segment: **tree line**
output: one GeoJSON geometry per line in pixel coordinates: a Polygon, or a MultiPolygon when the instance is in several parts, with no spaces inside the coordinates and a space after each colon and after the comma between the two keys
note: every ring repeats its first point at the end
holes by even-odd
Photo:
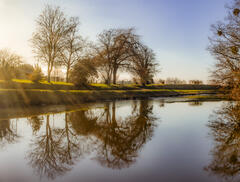
{"type": "MultiPolygon", "coordinates": [[[[112,29],[104,30],[99,34],[95,43],[85,40],[79,33],[79,28],[80,22],[78,17],[69,17],[58,7],[47,5],[46,6],[36,20],[36,28],[30,40],[34,55],[38,63],[44,63],[47,67],[47,81],[51,82],[51,75],[54,67],[59,66],[64,67],[66,71],[66,82],[72,82],[79,86],[97,80],[101,79],[107,84],[116,84],[119,72],[125,71],[129,73],[143,85],[152,82],[154,76],[157,71],[158,64],[155,57],[153,50],[143,43],[134,28],[112,29]]],[[[19,59],[14,59],[12,66],[11,65],[14,75],[9,75],[9,71],[7,71],[0,77],[18,77],[15,73],[17,65],[21,65],[19,59]]],[[[5,51],[4,52],[11,56],[16,54],[5,51]]],[[[0,64],[4,62],[4,60],[0,58],[0,64]]],[[[38,69],[37,73],[42,74],[40,69],[38,69]]],[[[4,70],[10,70],[3,67],[4,70]]],[[[11,60],[7,61],[11,64],[11,60]]],[[[32,73],[34,69],[31,68],[32,73]]]]}
{"type": "MultiPolygon", "coordinates": [[[[158,64],[156,60],[155,52],[142,42],[139,35],[137,35],[134,28],[115,28],[102,31],[97,37],[97,42],[92,42],[88,41],[79,34],[79,28],[80,22],[78,17],[69,17],[58,7],[46,5],[41,13],[36,20],[36,27],[30,40],[33,52],[38,63],[44,63],[47,67],[47,81],[51,82],[51,77],[54,67],[62,67],[66,70],[66,74],[65,78],[66,82],[72,82],[78,85],[83,85],[96,80],[101,80],[107,84],[116,84],[117,82],[118,74],[123,71],[130,73],[138,82],[144,85],[153,81],[153,77],[158,70],[158,64]]],[[[34,67],[33,66],[25,64],[21,57],[7,50],[0,50],[0,68],[2,71],[0,77],[1,79],[24,78],[31,76],[33,81],[39,81],[43,76],[40,64],[34,67]],[[22,70],[24,76],[19,76],[17,72],[21,66],[25,67],[22,70]]]]}

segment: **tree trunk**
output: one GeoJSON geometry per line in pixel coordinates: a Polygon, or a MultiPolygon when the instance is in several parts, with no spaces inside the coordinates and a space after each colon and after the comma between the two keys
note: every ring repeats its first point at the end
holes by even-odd
{"type": "Polygon", "coordinates": [[[50,75],[51,73],[49,69],[48,70],[47,81],[50,82],[50,75]]]}
{"type": "Polygon", "coordinates": [[[52,67],[51,63],[48,63],[48,71],[47,80],[50,84],[51,79],[51,75],[52,67]]]}
{"type": "Polygon", "coordinates": [[[141,80],[141,85],[144,86],[146,85],[146,79],[144,78],[139,79],[141,80]]]}
{"type": "Polygon", "coordinates": [[[110,79],[108,77],[107,81],[107,85],[110,85],[110,79]]]}
{"type": "Polygon", "coordinates": [[[113,72],[113,84],[116,84],[117,74],[117,67],[114,67],[113,72]]]}
{"type": "Polygon", "coordinates": [[[69,81],[69,72],[70,68],[68,67],[67,66],[66,79],[67,84],[69,81]]]}

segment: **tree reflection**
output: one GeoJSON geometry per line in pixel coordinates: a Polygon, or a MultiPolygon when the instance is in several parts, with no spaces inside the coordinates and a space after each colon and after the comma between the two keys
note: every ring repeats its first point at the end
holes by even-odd
{"type": "Polygon", "coordinates": [[[28,154],[28,158],[30,159],[30,163],[31,165],[36,171],[40,176],[46,175],[49,178],[53,179],[58,175],[63,174],[67,171],[70,170],[63,160],[63,153],[62,149],[61,140],[62,139],[60,134],[61,132],[57,129],[52,129],[49,119],[49,115],[47,115],[46,118],[45,127],[45,131],[41,133],[36,136],[34,141],[31,145],[32,148],[28,154]]]}
{"type": "Polygon", "coordinates": [[[17,130],[17,122],[11,121],[9,120],[11,119],[8,119],[4,120],[0,120],[0,146],[2,149],[5,145],[10,143],[14,143],[19,136],[18,137],[17,130]]]}
{"type": "Polygon", "coordinates": [[[71,114],[71,119],[72,125],[77,132],[82,135],[94,135],[97,139],[96,144],[97,142],[96,149],[97,153],[96,160],[102,165],[111,168],[119,168],[128,167],[135,162],[139,151],[147,141],[151,138],[155,124],[155,119],[152,115],[152,108],[154,107],[149,105],[148,101],[140,101],[139,107],[137,110],[138,103],[134,102],[132,109],[132,115],[124,119],[120,118],[116,118],[116,102],[109,103],[105,103],[105,106],[103,112],[98,112],[98,117],[93,117],[93,113],[84,111],[76,112],[71,114]]]}
{"type": "Polygon", "coordinates": [[[43,116],[33,116],[29,118],[28,117],[28,121],[31,126],[32,130],[34,135],[39,131],[43,123],[43,116]]]}
{"type": "Polygon", "coordinates": [[[112,168],[116,168],[120,169],[125,167],[129,167],[131,164],[135,162],[139,151],[147,141],[152,137],[153,129],[155,126],[155,119],[152,115],[152,110],[153,106],[150,106],[146,100],[140,101],[138,112],[135,105],[133,108],[132,115],[128,117],[123,120],[116,120],[116,109],[115,102],[113,102],[112,107],[112,117],[110,117],[110,110],[106,106],[106,119],[104,123],[104,120],[99,122],[99,129],[97,135],[98,138],[102,140],[102,144],[100,148],[99,146],[97,160],[104,166],[112,168]]]}
{"type": "MultiPolygon", "coordinates": [[[[60,175],[64,174],[71,169],[71,167],[83,153],[82,145],[80,145],[82,141],[81,137],[76,134],[72,129],[69,123],[69,115],[67,112],[65,115],[65,124],[63,128],[54,127],[54,125],[50,123],[50,117],[48,114],[46,117],[45,128],[42,132],[38,132],[35,137],[31,145],[31,149],[28,153],[28,157],[30,160],[30,164],[35,170],[35,171],[40,177],[45,176],[48,178],[53,179],[60,175]]],[[[31,125],[34,126],[36,125],[31,125]]]]}
{"type": "Polygon", "coordinates": [[[46,121],[42,123],[38,118],[31,118],[30,122],[35,134],[31,144],[31,148],[26,156],[30,161],[30,165],[34,168],[36,173],[41,176],[45,176],[51,179],[64,174],[71,169],[74,164],[82,157],[92,152],[96,155],[95,159],[103,166],[115,169],[120,169],[124,167],[128,167],[135,162],[139,152],[146,142],[151,139],[154,128],[156,125],[152,112],[153,106],[146,101],[140,101],[140,103],[134,102],[131,115],[124,118],[117,116],[117,108],[115,102],[110,103],[106,103],[104,109],[81,110],[76,112],[65,113],[64,121],[64,125],[57,127],[53,124],[49,114],[46,117],[46,121]]]}
{"type": "Polygon", "coordinates": [[[223,105],[220,109],[216,110],[213,115],[212,115],[208,125],[211,130],[211,135],[214,137],[215,145],[214,149],[211,151],[213,158],[210,164],[206,168],[206,170],[213,174],[223,177],[232,181],[237,178],[239,181],[240,167],[240,102],[236,103],[231,103],[223,105]]]}

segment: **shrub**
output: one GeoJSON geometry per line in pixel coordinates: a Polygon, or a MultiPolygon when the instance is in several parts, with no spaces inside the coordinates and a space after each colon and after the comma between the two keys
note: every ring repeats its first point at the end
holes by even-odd
{"type": "Polygon", "coordinates": [[[89,81],[95,77],[97,76],[97,72],[96,65],[94,59],[90,58],[84,58],[80,60],[76,63],[71,71],[70,76],[70,81],[74,83],[77,86],[83,86],[89,84],[89,81]]]}
{"type": "Polygon", "coordinates": [[[39,65],[35,65],[34,70],[30,75],[30,80],[36,83],[37,82],[41,81],[43,78],[43,74],[40,66],[39,65]]]}

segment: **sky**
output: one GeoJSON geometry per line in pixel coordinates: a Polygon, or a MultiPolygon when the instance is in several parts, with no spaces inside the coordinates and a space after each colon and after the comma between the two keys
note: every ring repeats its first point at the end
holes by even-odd
{"type": "Polygon", "coordinates": [[[96,41],[97,35],[105,29],[114,28],[125,28],[134,27],[144,43],[154,50],[156,54],[156,59],[160,66],[161,72],[157,74],[157,78],[177,77],[185,80],[200,79],[206,82],[209,78],[209,70],[214,63],[214,59],[206,49],[209,44],[208,37],[211,36],[210,26],[219,20],[223,20],[226,14],[225,4],[231,0],[0,0],[0,49],[7,48],[21,55],[28,62],[34,64],[34,57],[29,40],[35,30],[35,21],[43,9],[46,4],[58,6],[69,16],[78,16],[81,23],[80,28],[80,34],[84,37],[92,41],[96,41]]]}

